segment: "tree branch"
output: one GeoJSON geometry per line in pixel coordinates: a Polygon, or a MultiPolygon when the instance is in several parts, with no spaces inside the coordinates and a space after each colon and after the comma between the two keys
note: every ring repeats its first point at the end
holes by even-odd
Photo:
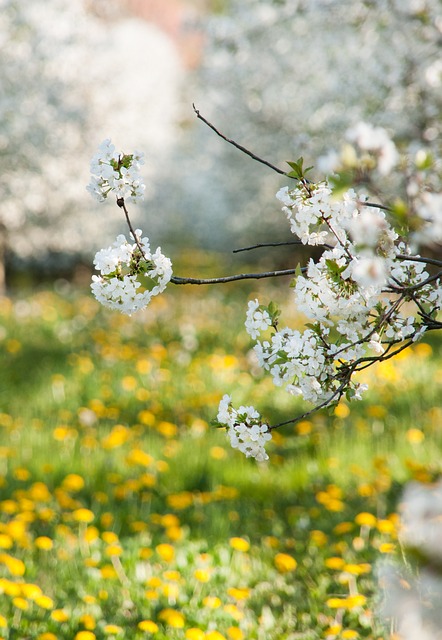
{"type": "MultiPolygon", "coordinates": [[[[177,285],[181,285],[190,284],[195,285],[216,284],[248,279],[258,279],[283,276],[289,275],[293,275],[300,270],[294,269],[283,270],[257,273],[240,274],[216,278],[203,279],[186,277],[172,276],[170,282],[177,285]]],[[[307,268],[303,267],[300,271],[305,272],[307,268]]]]}
{"type": "Polygon", "coordinates": [[[261,158],[246,148],[232,140],[227,137],[223,134],[211,123],[205,118],[201,115],[199,111],[193,103],[192,105],[193,109],[198,119],[202,121],[210,128],[221,138],[256,161],[267,166],[280,175],[284,175],[293,179],[297,180],[298,179],[288,175],[288,173],[280,169],[269,162],[261,158]]]}

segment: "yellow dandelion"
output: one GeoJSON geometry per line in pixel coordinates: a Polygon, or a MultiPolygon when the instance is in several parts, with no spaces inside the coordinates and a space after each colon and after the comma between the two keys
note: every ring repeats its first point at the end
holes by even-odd
{"type": "Polygon", "coordinates": [[[80,631],[75,635],[74,640],[96,640],[96,638],[95,634],[91,631],[85,630],[81,630],[83,631],[80,631]]]}
{"type": "Polygon", "coordinates": [[[157,624],[151,620],[143,620],[138,623],[138,628],[142,631],[144,631],[151,634],[154,634],[158,632],[159,628],[157,624]]]}
{"type": "Polygon", "coordinates": [[[226,450],[222,447],[218,446],[213,446],[209,451],[209,453],[212,458],[216,460],[220,460],[224,459],[227,455],[227,454],[226,450]]]}
{"type": "Polygon", "coordinates": [[[339,403],[335,408],[334,411],[334,415],[339,418],[343,419],[347,417],[350,413],[350,409],[349,409],[348,405],[347,405],[343,403],[339,403]]]}
{"type": "Polygon", "coordinates": [[[171,494],[167,496],[167,504],[174,509],[179,510],[185,509],[193,504],[193,496],[191,492],[186,491],[176,494],[171,494]]]}
{"type": "Polygon", "coordinates": [[[227,629],[227,634],[230,640],[243,640],[244,636],[244,635],[240,628],[238,627],[232,626],[227,629]]]}
{"type": "Polygon", "coordinates": [[[386,543],[382,543],[379,545],[379,549],[380,553],[389,554],[394,553],[396,550],[396,545],[393,543],[384,542],[386,543]]]}
{"type": "Polygon", "coordinates": [[[210,579],[210,571],[206,569],[198,569],[194,571],[194,578],[198,581],[202,583],[207,583],[210,579]]]}
{"type": "Polygon", "coordinates": [[[35,545],[38,549],[47,551],[52,549],[53,547],[53,540],[50,538],[46,536],[40,536],[35,539],[34,543],[35,545]]]}
{"type": "Polygon", "coordinates": [[[220,607],[222,603],[222,602],[219,597],[213,596],[206,596],[202,601],[203,606],[208,607],[206,608],[216,609],[220,607]]]}
{"type": "Polygon", "coordinates": [[[7,628],[7,621],[5,617],[0,614],[0,627],[3,628],[7,628]]]}
{"type": "Polygon", "coordinates": [[[81,623],[87,630],[91,630],[95,629],[96,625],[95,617],[90,614],[83,614],[80,618],[81,623]]]}
{"type": "Polygon", "coordinates": [[[229,543],[232,548],[237,551],[246,552],[250,549],[250,544],[246,539],[239,537],[234,537],[230,538],[229,543]]]}
{"type": "Polygon", "coordinates": [[[373,514],[366,512],[360,512],[355,518],[355,522],[360,526],[366,526],[371,528],[375,527],[377,523],[377,519],[373,514]]]}
{"type": "Polygon", "coordinates": [[[13,605],[17,608],[22,610],[26,610],[30,607],[28,601],[23,598],[19,597],[15,597],[12,601],[13,605]]]}
{"type": "Polygon", "coordinates": [[[114,579],[118,577],[116,572],[113,566],[109,564],[108,564],[101,567],[100,572],[103,579],[114,579]]]}
{"type": "Polygon", "coordinates": [[[287,573],[293,571],[297,568],[297,561],[291,556],[287,554],[283,553],[278,553],[274,559],[274,563],[277,569],[281,573],[287,573]]]}
{"type": "Polygon", "coordinates": [[[228,614],[235,620],[238,622],[243,619],[244,615],[244,613],[234,604],[228,604],[224,605],[223,610],[228,614]]]}
{"type": "Polygon", "coordinates": [[[174,609],[168,608],[161,610],[157,617],[163,621],[169,626],[176,628],[183,628],[185,624],[185,619],[184,615],[180,612],[174,609]]]}
{"type": "Polygon", "coordinates": [[[65,622],[69,620],[69,616],[67,612],[65,610],[61,609],[56,609],[52,611],[50,615],[53,620],[60,623],[65,622]]]}
{"type": "Polygon", "coordinates": [[[75,492],[81,491],[84,488],[85,484],[83,477],[78,474],[68,474],[62,482],[62,486],[66,491],[75,492]]]}
{"type": "Polygon", "coordinates": [[[186,640],[205,640],[206,637],[205,632],[198,628],[190,628],[186,630],[185,635],[186,640]]]}
{"type": "Polygon", "coordinates": [[[340,570],[344,567],[345,563],[345,562],[342,558],[338,557],[331,557],[326,559],[324,563],[326,567],[332,569],[336,570],[340,570]]]}
{"type": "Polygon", "coordinates": [[[72,516],[75,521],[83,523],[89,523],[93,521],[95,517],[94,513],[90,510],[86,508],[80,508],[73,511],[72,516]]]}
{"type": "Polygon", "coordinates": [[[348,609],[352,609],[354,608],[363,606],[366,602],[366,600],[367,600],[365,596],[361,594],[355,594],[357,595],[349,596],[346,600],[346,605],[348,609]]]}
{"type": "Polygon", "coordinates": [[[113,624],[108,624],[104,626],[104,633],[109,634],[116,635],[121,633],[124,631],[123,628],[117,625],[113,624]]]}
{"type": "Polygon", "coordinates": [[[347,630],[343,630],[341,633],[341,638],[347,640],[354,640],[360,637],[357,631],[348,629],[347,630]]]}
{"type": "Polygon", "coordinates": [[[167,543],[162,543],[156,546],[156,551],[163,561],[168,562],[172,562],[175,556],[175,550],[173,546],[167,543]]]}
{"type": "Polygon", "coordinates": [[[419,429],[415,428],[412,428],[406,431],[406,438],[409,443],[413,445],[417,445],[422,443],[425,438],[425,434],[419,429]]]}
{"type": "Polygon", "coordinates": [[[310,539],[312,543],[319,547],[322,547],[326,545],[328,541],[328,536],[323,532],[319,530],[312,530],[310,533],[310,539]]]}
{"type": "Polygon", "coordinates": [[[34,598],[34,602],[40,607],[44,609],[53,609],[54,607],[54,601],[49,597],[45,595],[41,595],[34,598]]]}
{"type": "Polygon", "coordinates": [[[3,561],[10,573],[14,576],[23,576],[25,572],[25,565],[23,561],[14,557],[10,556],[6,556],[6,553],[3,561]]]}
{"type": "Polygon", "coordinates": [[[57,636],[54,633],[50,632],[43,632],[37,636],[37,640],[58,640],[57,636]]]}
{"type": "Polygon", "coordinates": [[[226,640],[225,636],[222,635],[222,634],[215,630],[211,631],[208,631],[205,636],[205,639],[208,640],[226,640]]]}
{"type": "Polygon", "coordinates": [[[5,534],[1,533],[3,534],[0,534],[0,549],[10,549],[13,545],[14,544],[13,540],[9,535],[5,534]]]}
{"type": "Polygon", "coordinates": [[[238,601],[244,600],[250,597],[250,589],[246,587],[239,588],[237,587],[230,587],[232,588],[228,588],[227,593],[229,596],[238,601]]]}

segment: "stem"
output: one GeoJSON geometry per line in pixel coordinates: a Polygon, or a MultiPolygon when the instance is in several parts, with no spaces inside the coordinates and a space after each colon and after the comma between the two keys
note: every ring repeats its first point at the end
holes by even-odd
{"type": "Polygon", "coordinates": [[[137,245],[137,246],[141,253],[142,257],[146,260],[146,257],[137,235],[134,230],[131,222],[127,208],[125,203],[124,198],[117,198],[117,205],[123,209],[129,229],[137,245]]]}
{"type": "Polygon", "coordinates": [[[348,383],[350,379],[353,372],[353,366],[346,378],[339,387],[332,395],[332,396],[310,410],[301,415],[283,422],[273,425],[269,426],[269,431],[273,430],[279,427],[284,426],[288,424],[296,423],[308,417],[312,414],[327,406],[338,396],[338,400],[343,394],[344,390],[348,383]]]}
{"type": "MultiPolygon", "coordinates": [[[[180,285],[190,284],[197,285],[216,284],[248,279],[258,279],[281,276],[292,275],[296,273],[298,269],[286,269],[288,270],[283,270],[267,272],[242,274],[235,275],[216,278],[203,279],[186,277],[172,276],[171,281],[173,284],[180,285]]],[[[305,272],[306,268],[305,267],[300,270],[305,272]]]]}
{"type": "Polygon", "coordinates": [[[193,109],[198,119],[202,120],[206,125],[210,128],[221,138],[256,161],[267,166],[280,175],[284,175],[293,179],[297,180],[297,178],[290,176],[284,171],[275,166],[269,162],[261,158],[246,148],[241,145],[237,143],[233,140],[228,138],[217,129],[216,130],[215,126],[202,116],[195,106],[195,104],[192,104],[193,109]]]}

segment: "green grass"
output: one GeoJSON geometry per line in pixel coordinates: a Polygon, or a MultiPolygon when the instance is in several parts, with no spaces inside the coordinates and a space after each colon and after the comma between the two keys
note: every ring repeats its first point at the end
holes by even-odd
{"type": "MultiPolygon", "coordinates": [[[[439,403],[442,388],[441,343],[434,337],[429,345],[417,345],[401,357],[367,373],[370,389],[363,401],[280,430],[269,449],[270,463],[257,464],[229,448],[224,431],[210,427],[223,392],[231,393],[235,404],[253,404],[273,422],[290,418],[306,409],[250,368],[250,343],[243,327],[246,297],[278,298],[282,292],[260,282],[239,288],[169,290],[144,313],[130,319],[101,309],[87,292],[55,293],[51,288],[0,302],[0,638],[51,640],[130,638],[233,640],[388,638],[375,614],[379,597],[374,574],[376,564],[398,551],[396,508],[403,484],[413,477],[428,482],[440,473],[442,413],[439,403]],[[373,514],[376,518],[367,525],[362,514],[373,514]],[[333,608],[337,597],[343,597],[340,609],[333,608]]],[[[286,302],[283,313],[292,313],[286,302]]]]}

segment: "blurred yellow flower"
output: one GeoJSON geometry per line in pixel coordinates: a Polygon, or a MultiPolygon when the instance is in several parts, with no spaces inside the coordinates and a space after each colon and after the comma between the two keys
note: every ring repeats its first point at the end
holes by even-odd
{"type": "Polygon", "coordinates": [[[227,589],[227,594],[234,599],[238,601],[244,600],[248,598],[250,595],[250,589],[246,587],[239,588],[235,587],[231,587],[227,589]]]}
{"type": "Polygon", "coordinates": [[[210,571],[206,569],[198,569],[194,571],[194,578],[198,581],[202,583],[207,583],[210,579],[210,571]]]}
{"type": "Polygon", "coordinates": [[[160,544],[156,546],[156,551],[161,558],[166,562],[170,562],[174,559],[175,555],[175,551],[173,546],[169,544],[165,543],[160,544]]]}
{"type": "Polygon", "coordinates": [[[95,517],[94,513],[90,510],[85,508],[80,508],[73,511],[72,516],[75,521],[85,523],[89,523],[93,521],[95,517]]]}
{"type": "Polygon", "coordinates": [[[61,609],[56,609],[52,611],[50,615],[53,620],[57,622],[65,622],[69,620],[69,616],[67,612],[65,610],[61,609]]]}
{"type": "Polygon", "coordinates": [[[297,568],[297,561],[291,556],[287,554],[283,553],[278,553],[274,559],[274,563],[277,569],[281,573],[285,573],[293,571],[297,568]]]}
{"type": "Polygon", "coordinates": [[[80,631],[75,635],[74,640],[96,640],[96,637],[94,633],[90,631],[84,630],[80,631]]]}
{"type": "Polygon", "coordinates": [[[197,628],[190,628],[186,630],[185,635],[186,640],[205,640],[206,635],[205,634],[201,629],[197,628]]]}
{"type": "Polygon", "coordinates": [[[185,623],[185,619],[184,615],[180,612],[174,609],[166,608],[159,612],[158,618],[163,621],[168,625],[174,628],[183,628],[185,623]]]}
{"type": "Polygon", "coordinates": [[[94,617],[90,614],[84,614],[79,618],[80,622],[87,630],[91,630],[95,629],[96,625],[96,621],[94,617]]]}
{"type": "Polygon", "coordinates": [[[101,443],[102,447],[106,450],[111,450],[119,447],[123,445],[128,439],[130,434],[128,428],[123,425],[115,425],[112,430],[107,436],[102,439],[101,443]]]}
{"type": "Polygon", "coordinates": [[[244,635],[240,628],[238,627],[232,626],[227,629],[227,634],[230,640],[243,640],[244,636],[244,635]]]}
{"type": "Polygon", "coordinates": [[[394,553],[396,550],[396,546],[394,543],[384,542],[386,543],[381,543],[379,546],[379,552],[382,553],[387,554],[394,553]]]}
{"type": "Polygon", "coordinates": [[[230,538],[229,543],[232,548],[237,551],[246,552],[250,549],[250,544],[246,539],[239,537],[234,537],[230,538]]]}
{"type": "Polygon", "coordinates": [[[117,625],[113,624],[108,624],[104,626],[104,633],[109,634],[116,635],[121,633],[125,630],[121,627],[117,625]]]}
{"type": "Polygon", "coordinates": [[[62,482],[62,487],[67,491],[77,492],[82,490],[85,486],[85,482],[83,478],[78,474],[68,474],[62,482]]]}
{"type": "Polygon", "coordinates": [[[49,597],[45,595],[40,595],[35,598],[34,597],[34,602],[40,607],[44,609],[52,609],[54,606],[54,601],[49,597]]]}
{"type": "Polygon", "coordinates": [[[417,444],[421,444],[425,438],[425,434],[419,429],[415,428],[410,428],[406,433],[406,438],[409,443],[414,445],[417,444]]]}
{"type": "Polygon", "coordinates": [[[13,545],[13,541],[11,537],[9,535],[5,534],[0,534],[0,549],[10,549],[13,545]]]}
{"type": "Polygon", "coordinates": [[[360,512],[355,518],[355,523],[361,526],[366,526],[371,528],[375,527],[377,523],[377,519],[373,514],[366,512],[360,512]]]}
{"type": "Polygon", "coordinates": [[[225,636],[222,635],[222,634],[215,630],[211,631],[206,632],[205,636],[205,640],[226,640],[225,636]]]}
{"type": "Polygon", "coordinates": [[[15,597],[12,601],[13,605],[17,608],[22,610],[26,610],[30,607],[28,601],[23,598],[19,597],[15,597]]]}
{"type": "Polygon", "coordinates": [[[182,492],[177,494],[171,494],[167,496],[167,504],[174,509],[180,510],[188,507],[193,504],[193,497],[192,493],[187,491],[182,492]]]}
{"type": "Polygon", "coordinates": [[[158,632],[159,628],[157,624],[151,620],[143,620],[138,623],[138,628],[142,631],[144,631],[149,633],[154,634],[158,632]]]}
{"type": "Polygon", "coordinates": [[[42,633],[37,636],[37,640],[58,640],[57,636],[53,633],[49,632],[46,632],[42,633]]]}
{"type": "Polygon", "coordinates": [[[51,550],[53,547],[53,540],[46,536],[40,536],[35,539],[34,543],[37,548],[41,550],[51,550]]]}
{"type": "Polygon", "coordinates": [[[203,606],[213,609],[217,609],[221,606],[222,602],[219,597],[215,596],[206,596],[202,601],[203,606]]]}
{"type": "Polygon", "coordinates": [[[331,557],[326,559],[324,563],[326,567],[332,569],[336,570],[340,570],[344,567],[345,563],[345,561],[340,557],[331,557]]]}
{"type": "Polygon", "coordinates": [[[343,630],[341,633],[341,638],[344,640],[353,640],[359,638],[359,633],[354,630],[346,629],[348,630],[343,630]]]}

